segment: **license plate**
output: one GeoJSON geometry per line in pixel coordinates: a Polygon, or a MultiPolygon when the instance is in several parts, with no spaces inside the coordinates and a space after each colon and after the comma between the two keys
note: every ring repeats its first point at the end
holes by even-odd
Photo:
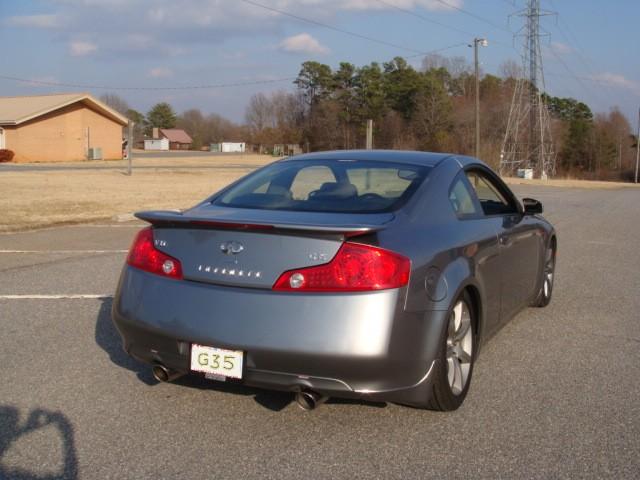
{"type": "Polygon", "coordinates": [[[219,375],[225,377],[229,377],[238,379],[242,379],[243,351],[228,350],[194,344],[192,344],[191,355],[191,370],[208,374],[219,375]]]}

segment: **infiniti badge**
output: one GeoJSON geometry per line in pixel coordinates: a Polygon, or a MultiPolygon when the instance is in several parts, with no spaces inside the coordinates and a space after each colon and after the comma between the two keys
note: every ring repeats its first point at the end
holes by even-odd
{"type": "Polygon", "coordinates": [[[223,242],[220,246],[220,250],[227,255],[235,255],[243,251],[244,247],[242,243],[235,241],[229,241],[223,242]]]}

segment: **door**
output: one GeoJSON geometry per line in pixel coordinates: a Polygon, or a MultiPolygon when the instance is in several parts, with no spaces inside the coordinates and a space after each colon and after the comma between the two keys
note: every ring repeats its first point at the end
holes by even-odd
{"type": "Polygon", "coordinates": [[[484,316],[483,335],[490,336],[500,327],[502,276],[502,269],[498,236],[502,223],[500,218],[486,217],[470,183],[462,171],[454,180],[449,190],[449,200],[458,219],[454,234],[458,239],[457,243],[462,246],[464,254],[473,258],[475,276],[483,292],[484,316]]]}
{"type": "Polygon", "coordinates": [[[500,247],[501,283],[501,294],[500,323],[505,322],[521,309],[527,306],[535,290],[539,273],[540,261],[540,236],[538,230],[528,217],[522,215],[516,199],[506,186],[490,172],[483,169],[475,169],[467,172],[467,176],[475,191],[485,216],[497,220],[498,236],[500,247]]]}

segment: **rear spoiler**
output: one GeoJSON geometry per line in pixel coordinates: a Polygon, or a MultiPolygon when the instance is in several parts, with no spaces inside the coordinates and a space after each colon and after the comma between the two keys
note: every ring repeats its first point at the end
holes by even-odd
{"type": "Polygon", "coordinates": [[[344,225],[340,224],[330,225],[322,225],[310,223],[288,223],[284,222],[268,223],[253,220],[247,221],[226,218],[218,220],[214,217],[203,217],[191,215],[187,216],[177,211],[137,211],[134,216],[155,226],[167,226],[187,228],[202,228],[240,230],[285,230],[343,234],[347,236],[353,236],[371,233],[384,229],[386,225],[372,224],[344,225]]]}

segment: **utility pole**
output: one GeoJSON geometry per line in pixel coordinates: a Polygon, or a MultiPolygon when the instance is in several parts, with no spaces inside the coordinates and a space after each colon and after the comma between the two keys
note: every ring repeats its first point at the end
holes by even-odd
{"type": "Polygon", "coordinates": [[[640,160],[640,110],[639,108],[638,125],[638,134],[636,138],[636,151],[637,149],[636,155],[635,176],[635,182],[637,185],[638,181],[638,172],[640,160]]]}
{"type": "Polygon", "coordinates": [[[131,177],[132,171],[132,154],[133,132],[133,127],[134,123],[130,120],[128,123],[128,130],[127,153],[127,158],[128,162],[127,167],[127,175],[131,177]]]}
{"type": "Polygon", "coordinates": [[[475,157],[480,158],[480,90],[479,67],[478,45],[485,47],[488,45],[488,41],[483,38],[475,38],[473,46],[474,48],[475,81],[475,157]]]}
{"type": "Polygon", "coordinates": [[[370,151],[373,147],[373,122],[372,118],[367,120],[366,135],[366,149],[370,151]]]}

